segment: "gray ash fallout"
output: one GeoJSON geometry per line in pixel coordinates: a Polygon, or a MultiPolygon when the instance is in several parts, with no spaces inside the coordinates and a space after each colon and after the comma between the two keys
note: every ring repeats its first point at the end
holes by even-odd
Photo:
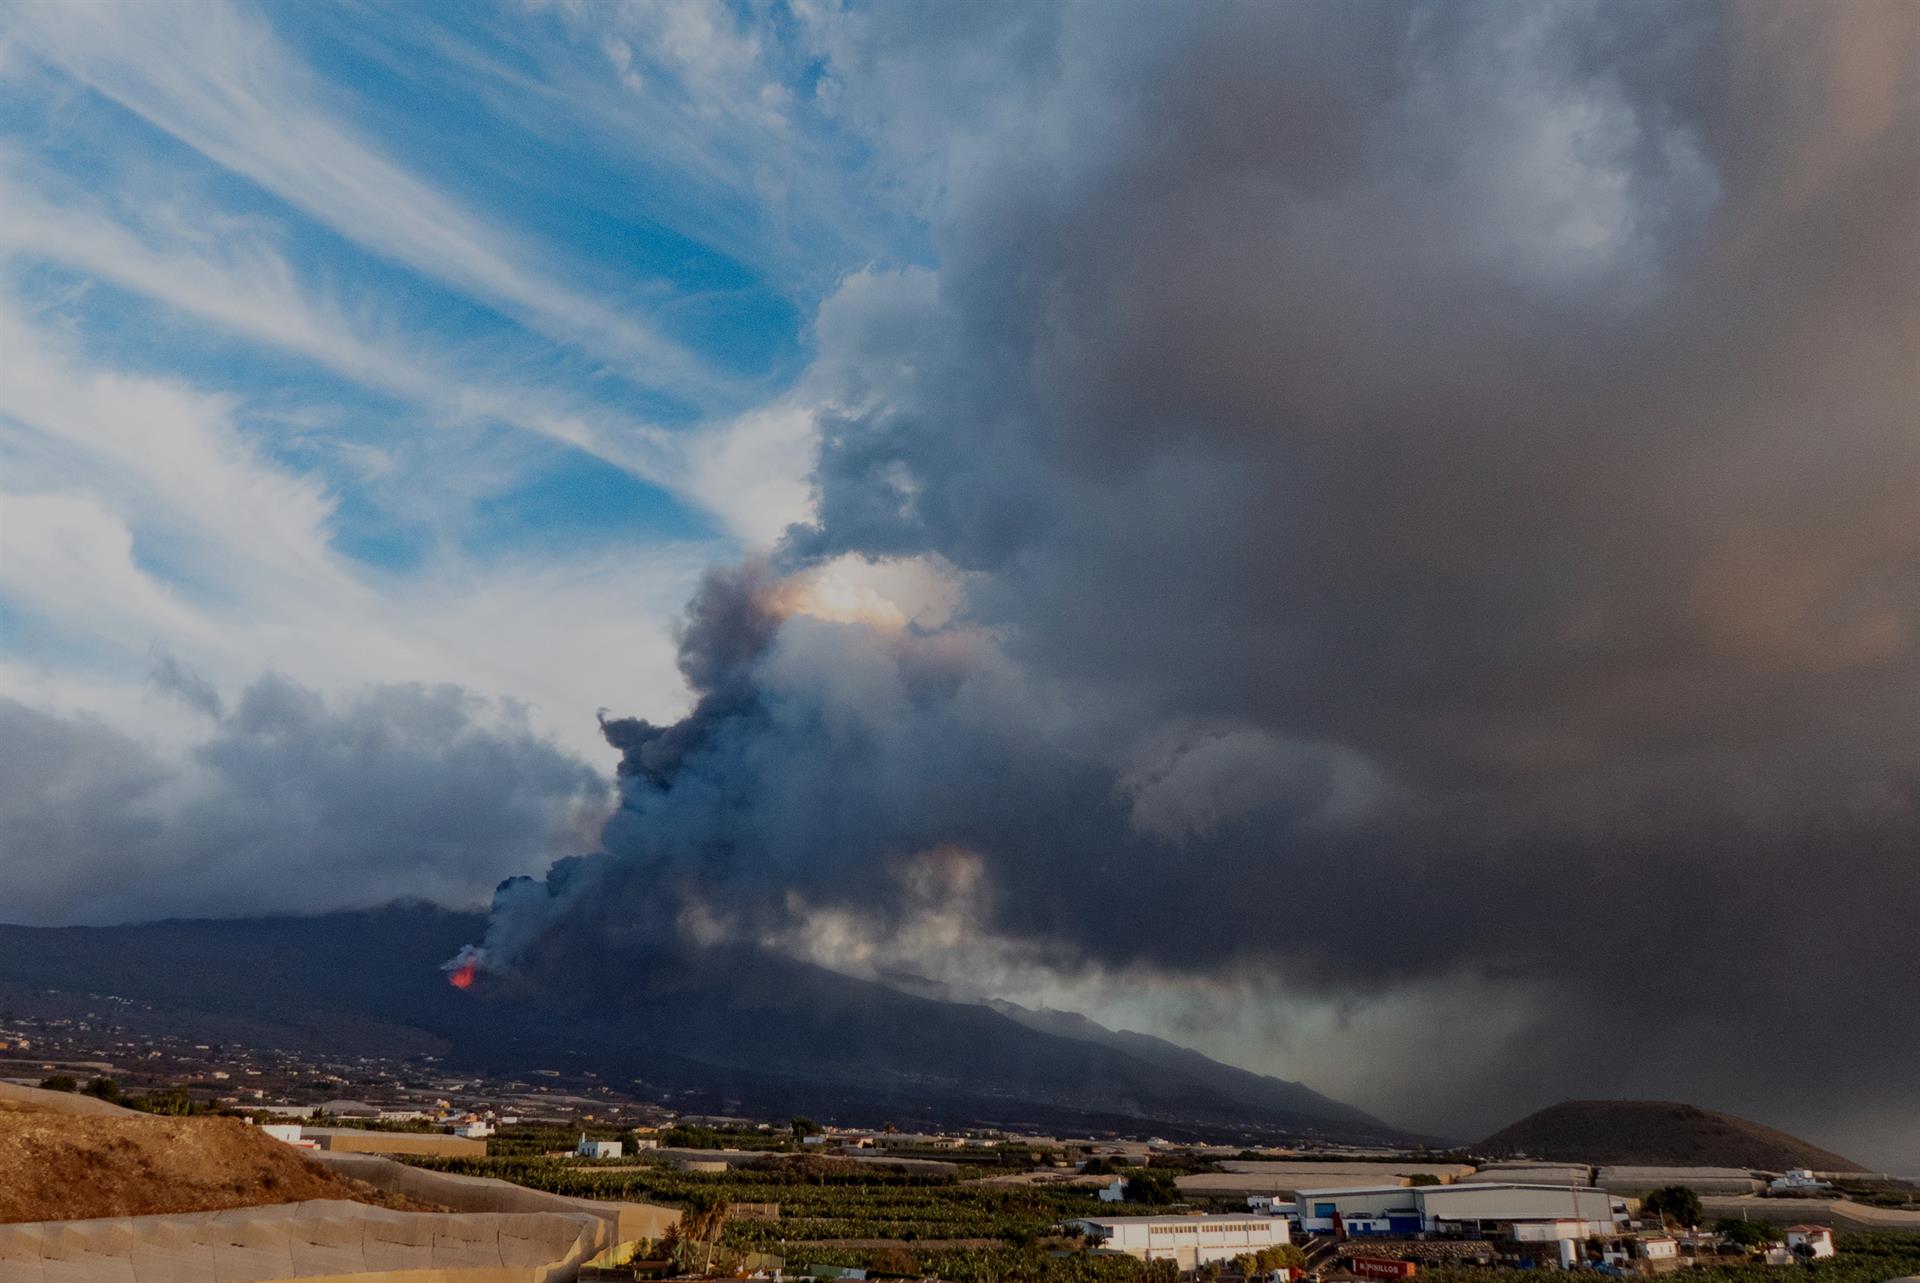
{"type": "Polygon", "coordinates": [[[1336,1025],[1447,993],[1474,996],[1453,1049],[1491,1101],[1418,1122],[1469,1129],[1565,1094],[1674,1096],[1861,1133],[1893,1117],[1920,1050],[1914,953],[1920,543],[1920,255],[1920,8],[1859,2],[1838,22],[1820,8],[1730,4],[1206,6],[1109,23],[1098,6],[1035,9],[991,111],[963,112],[979,69],[940,43],[966,34],[873,14],[873,127],[909,139],[940,111],[957,159],[941,177],[937,270],[859,273],[823,308],[816,331],[817,514],[768,560],[713,571],[688,612],[680,660],[697,702],[677,724],[606,719],[623,798],[597,854],[501,892],[492,940],[500,964],[558,922],[648,923],[691,945],[741,938],[819,953],[860,922],[859,958],[943,975],[1121,976],[1326,1010],[1336,1025]],[[845,586],[884,571],[942,604],[890,612],[845,586]],[[914,83],[912,112],[881,88],[914,83]]]}

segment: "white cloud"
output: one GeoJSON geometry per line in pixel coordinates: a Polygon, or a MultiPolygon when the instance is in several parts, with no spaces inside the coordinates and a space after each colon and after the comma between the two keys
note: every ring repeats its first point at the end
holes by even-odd
{"type": "MultiPolygon", "coordinates": [[[[751,410],[699,359],[616,306],[565,283],[536,245],[509,233],[401,165],[251,9],[217,0],[181,11],[89,10],[30,0],[0,15],[11,72],[54,89],[79,82],[374,254],[436,279],[648,384],[726,407],[706,424],[672,433],[624,413],[597,382],[569,389],[438,332],[410,301],[328,268],[278,217],[222,205],[219,184],[183,182],[171,157],[130,159],[79,179],[22,133],[0,143],[0,601],[13,639],[0,659],[0,694],[33,716],[80,722],[137,748],[165,788],[139,801],[155,820],[174,804],[207,731],[151,678],[157,662],[203,688],[200,708],[236,707],[266,672],[284,673],[323,703],[343,708],[369,687],[439,682],[526,712],[530,733],[598,764],[609,760],[591,713],[600,705],[664,720],[685,700],[669,630],[702,567],[733,549],[629,539],[583,552],[471,557],[443,537],[406,573],[378,570],[341,554],[342,499],[310,465],[324,457],[381,502],[441,516],[512,476],[514,446],[476,460],[474,443],[497,422],[573,446],[715,514],[738,542],[764,548],[811,511],[817,414],[875,391],[832,362],[751,410]],[[411,407],[400,420],[355,421],[239,371],[170,378],[141,371],[201,342],[198,328],[132,343],[89,283],[103,282],[267,352],[284,353],[411,407]],[[83,278],[66,302],[28,304],[21,284],[49,263],[83,278]]],[[[750,230],[731,212],[686,228],[757,264],[832,281],[846,245],[875,240],[876,218],[857,202],[809,110],[783,81],[782,53],[764,29],[665,5],[626,14],[595,51],[619,71],[625,103],[600,121],[601,99],[568,86],[552,100],[584,128],[625,132],[635,151],[685,175],[692,205],[725,191],[768,224],[750,230]]],[[[862,271],[843,281],[822,321],[927,292],[930,275],[862,271]]],[[[885,590],[918,614],[952,605],[903,569],[863,567],[854,594],[885,590]]],[[[56,133],[77,114],[59,109],[48,118],[56,133]]],[[[497,78],[475,93],[519,91],[497,78]]]]}
{"type": "Polygon", "coordinates": [[[326,107],[312,76],[264,23],[224,0],[184,6],[90,6],[31,0],[11,10],[6,36],[221,165],[248,179],[360,244],[518,316],[550,336],[606,358],[640,381],[684,394],[714,395],[725,388],[706,363],[653,326],[528,266],[535,253],[401,166],[326,107]]]}
{"type": "Polygon", "coordinates": [[[793,5],[791,16],[776,9],[610,0],[599,4],[533,3],[510,15],[495,34],[525,58],[509,62],[445,32],[436,32],[436,47],[470,71],[469,86],[505,118],[566,145],[589,137],[596,151],[656,180],[634,194],[647,215],[766,273],[798,296],[813,296],[862,263],[925,257],[917,194],[901,190],[863,123],[837,117],[824,93],[822,32],[842,21],[838,6],[793,5]],[[542,24],[556,18],[573,42],[549,40],[542,24]]]}
{"type": "Polygon", "coordinates": [[[144,724],[165,721],[167,709],[135,699],[157,647],[205,676],[227,697],[270,667],[328,692],[373,682],[436,681],[527,702],[539,731],[603,761],[592,710],[608,702],[660,717],[674,711],[683,697],[667,626],[712,550],[694,545],[615,546],[577,555],[475,562],[445,550],[407,577],[370,571],[333,550],[333,500],[318,482],[260,454],[239,422],[236,402],[169,380],[130,376],[89,364],[69,345],[37,329],[0,297],[0,345],[14,358],[0,381],[0,467],[9,489],[0,499],[0,597],[47,642],[0,665],[0,692],[61,713],[79,710],[144,724]]]}
{"type": "MultiPolygon", "coordinates": [[[[501,383],[456,365],[453,352],[428,350],[416,335],[368,322],[373,308],[347,307],[304,288],[292,264],[263,236],[235,227],[210,240],[155,244],[93,205],[48,199],[43,190],[53,179],[0,145],[0,253],[53,262],[141,294],[252,342],[264,343],[304,358],[367,387],[418,405],[430,425],[496,420],[580,450],[716,515],[731,533],[749,545],[768,546],[792,523],[812,517],[809,477],[816,440],[810,390],[695,428],[670,432],[592,403],[574,402],[545,388],[501,383]]],[[[392,461],[376,448],[340,441],[334,449],[360,452],[363,461],[380,468],[392,461]]],[[[175,223],[212,217],[207,211],[183,211],[155,222],[175,223]]]]}
{"type": "Polygon", "coordinates": [[[137,293],[245,339],[297,355],[373,390],[399,397],[423,409],[428,424],[498,420],[582,450],[655,485],[683,485],[682,444],[665,430],[597,406],[577,403],[541,387],[501,382],[484,372],[459,367],[451,352],[428,350],[421,334],[372,320],[380,311],[362,299],[350,307],[312,291],[269,238],[248,227],[227,227],[216,238],[166,233],[215,220],[217,212],[202,209],[148,210],[144,237],[94,204],[47,197],[53,177],[0,145],[0,253],[53,262],[137,293]]]}
{"type": "Polygon", "coordinates": [[[748,545],[768,547],[792,524],[817,519],[812,479],[822,414],[861,414],[900,398],[917,373],[908,358],[914,343],[945,319],[938,305],[936,276],[925,268],[884,271],[868,268],[848,274],[820,304],[815,326],[820,352],[797,386],[776,401],[684,436],[679,486],[697,502],[719,516],[748,545]]]}
{"type": "Polygon", "coordinates": [[[721,516],[731,530],[749,545],[770,547],[790,524],[807,520],[814,515],[809,478],[817,440],[813,410],[797,400],[788,400],[713,426],[686,438],[683,483],[687,493],[703,506],[721,516]]]}
{"type": "Polygon", "coordinates": [[[210,625],[134,562],[132,534],[125,524],[90,494],[0,494],[0,594],[15,606],[58,625],[109,636],[129,628],[145,629],[202,646],[214,639],[210,625]]]}

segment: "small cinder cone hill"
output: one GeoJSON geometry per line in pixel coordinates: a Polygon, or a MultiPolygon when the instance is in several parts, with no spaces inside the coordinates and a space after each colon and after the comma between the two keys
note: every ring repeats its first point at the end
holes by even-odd
{"type": "Polygon", "coordinates": [[[1491,1157],[1522,1155],[1543,1159],[1623,1166],[1713,1166],[1775,1171],[1806,1167],[1817,1171],[1861,1171],[1862,1165],[1789,1134],[1743,1118],[1679,1102],[1616,1100],[1562,1102],[1522,1119],[1479,1142],[1474,1152],[1491,1157]]]}

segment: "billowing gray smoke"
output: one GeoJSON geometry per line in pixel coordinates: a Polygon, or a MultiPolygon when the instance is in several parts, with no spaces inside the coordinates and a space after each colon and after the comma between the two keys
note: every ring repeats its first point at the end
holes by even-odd
{"type": "Polygon", "coordinates": [[[502,894],[493,937],[504,958],[559,919],[780,939],[848,912],[878,935],[931,906],[962,914],[961,941],[1010,950],[1057,973],[1151,976],[1352,1012],[1459,983],[1517,1005],[1468,1013],[1453,1043],[1480,1090],[1453,1106],[1401,1092],[1411,1122],[1470,1130],[1563,1095],[1666,1094],[1820,1129],[1842,1147],[1900,1111],[1920,1060],[1916,782],[1920,780],[1920,7],[1662,4],[1170,6],[1119,24],[1102,4],[1037,10],[1015,21],[1002,108],[969,112],[977,31],[882,7],[839,61],[850,109],[908,142],[938,126],[960,160],[944,177],[938,272],[856,276],[821,313],[817,522],[791,531],[776,563],[716,572],[691,608],[682,659],[699,705],[676,726],[609,720],[625,801],[598,856],[502,894]],[[953,587],[958,609],[885,624],[800,601],[823,568],[850,557],[923,567],[953,587]],[[888,110],[888,85],[913,85],[915,109],[888,110]]]}
{"type": "Polygon", "coordinates": [[[90,719],[60,717],[0,698],[0,852],[12,857],[5,880],[4,918],[29,924],[102,923],[190,914],[308,913],[405,898],[469,905],[532,850],[569,850],[606,813],[607,785],[590,767],[535,734],[522,711],[454,686],[386,685],[328,698],[274,672],[248,686],[228,711],[205,678],[162,656],[155,682],[207,717],[208,731],[183,761],[171,761],[140,741],[90,719]]]}

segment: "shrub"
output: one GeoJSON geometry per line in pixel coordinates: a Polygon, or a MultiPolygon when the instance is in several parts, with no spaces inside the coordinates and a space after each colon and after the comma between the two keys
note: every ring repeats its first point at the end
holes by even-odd
{"type": "Polygon", "coordinates": [[[1739,1219],[1723,1218],[1714,1225],[1714,1230],[1729,1242],[1748,1249],[1761,1248],[1780,1240],[1780,1234],[1775,1228],[1765,1223],[1739,1219]]]}
{"type": "Polygon", "coordinates": [[[1690,1188],[1677,1184],[1654,1190],[1642,1202],[1642,1212],[1660,1219],[1664,1222],[1670,1220],[1687,1227],[1697,1227],[1704,1213],[1699,1196],[1690,1188]]]}
{"type": "Polygon", "coordinates": [[[1126,1202],[1150,1205],[1166,1205],[1177,1201],[1177,1189],[1170,1178],[1143,1173],[1127,1178],[1123,1187],[1123,1198],[1126,1202]]]}

